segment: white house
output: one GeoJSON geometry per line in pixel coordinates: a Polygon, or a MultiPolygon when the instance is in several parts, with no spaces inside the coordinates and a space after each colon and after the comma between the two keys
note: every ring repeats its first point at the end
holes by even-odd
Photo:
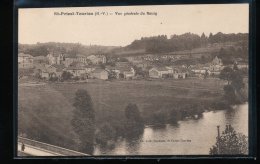
{"type": "Polygon", "coordinates": [[[104,63],[102,64],[106,63],[106,57],[103,55],[91,55],[86,58],[89,60],[94,64],[99,64],[104,63]]]}
{"type": "Polygon", "coordinates": [[[154,67],[150,69],[149,72],[149,77],[156,78],[161,78],[166,77],[173,73],[173,69],[169,67],[154,67]]]}
{"type": "Polygon", "coordinates": [[[102,69],[95,69],[95,70],[91,72],[93,73],[91,73],[94,78],[95,76],[95,78],[104,80],[108,79],[108,72],[106,70],[102,69]]]}
{"type": "Polygon", "coordinates": [[[69,67],[65,69],[65,71],[70,72],[74,77],[78,77],[84,75],[86,72],[85,68],[81,67],[69,67]]]}
{"type": "Polygon", "coordinates": [[[18,68],[33,68],[33,65],[34,57],[28,54],[20,53],[18,55],[18,68]]]}
{"type": "Polygon", "coordinates": [[[50,65],[55,64],[62,64],[62,63],[65,59],[64,54],[51,53],[47,55],[47,58],[50,65]]]}

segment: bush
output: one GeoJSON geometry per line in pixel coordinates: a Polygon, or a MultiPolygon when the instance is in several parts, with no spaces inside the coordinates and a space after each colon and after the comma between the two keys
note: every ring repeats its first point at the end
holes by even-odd
{"type": "Polygon", "coordinates": [[[51,77],[50,76],[49,81],[53,82],[58,81],[58,77],[51,77]]]}
{"type": "Polygon", "coordinates": [[[151,120],[153,124],[165,124],[166,122],[166,117],[167,119],[166,115],[167,117],[166,113],[165,113],[162,111],[158,111],[152,114],[152,120],[151,120]]]}
{"type": "Polygon", "coordinates": [[[169,120],[169,122],[173,124],[177,124],[178,121],[181,120],[181,115],[179,110],[174,109],[170,111],[169,120]]]}
{"type": "Polygon", "coordinates": [[[231,125],[227,125],[225,129],[222,133],[222,135],[216,137],[216,144],[211,147],[213,148],[210,148],[210,152],[208,152],[212,155],[218,155],[223,154],[228,155],[232,155],[247,154],[248,152],[248,137],[240,133],[237,133],[231,125]]]}
{"type": "Polygon", "coordinates": [[[77,81],[81,79],[77,76],[72,79],[77,81]]]}
{"type": "Polygon", "coordinates": [[[65,81],[71,79],[73,75],[69,72],[65,71],[64,70],[61,76],[61,79],[65,81]]]}

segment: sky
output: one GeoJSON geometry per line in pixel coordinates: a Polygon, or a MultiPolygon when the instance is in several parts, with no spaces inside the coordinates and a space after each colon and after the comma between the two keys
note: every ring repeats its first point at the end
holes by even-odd
{"type": "Polygon", "coordinates": [[[87,45],[123,46],[130,44],[133,40],[143,37],[162,35],[166,35],[169,37],[174,34],[181,34],[189,32],[201,35],[204,32],[207,36],[211,32],[214,34],[218,32],[229,33],[248,33],[249,21],[249,4],[215,4],[213,5],[173,5],[139,6],[102,7],[52,8],[41,8],[19,9],[18,20],[18,42],[24,44],[34,44],[38,42],[56,42],[79,43],[87,45]],[[55,15],[55,13],[73,13],[75,15],[55,15]],[[137,12],[139,15],[123,15],[128,12],[137,12]],[[92,13],[95,15],[77,15],[77,12],[84,13],[92,13]],[[147,15],[147,12],[155,13],[157,14],[147,15]],[[116,12],[123,14],[121,15],[116,15],[116,12]],[[99,16],[94,14],[99,11],[99,16]],[[109,14],[107,15],[102,15],[102,13],[109,14]],[[145,13],[145,15],[140,15],[141,13],[145,13]]]}

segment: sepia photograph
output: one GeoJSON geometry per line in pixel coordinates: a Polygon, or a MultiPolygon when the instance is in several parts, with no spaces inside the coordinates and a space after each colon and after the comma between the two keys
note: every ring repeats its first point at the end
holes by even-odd
{"type": "Polygon", "coordinates": [[[244,156],[249,154],[249,113],[250,108],[249,91],[249,3],[239,4],[214,4],[158,5],[87,7],[27,8],[18,8],[18,41],[17,66],[18,70],[17,135],[17,157],[91,156],[108,156],[181,155],[205,155],[209,156],[224,155],[244,156]]]}

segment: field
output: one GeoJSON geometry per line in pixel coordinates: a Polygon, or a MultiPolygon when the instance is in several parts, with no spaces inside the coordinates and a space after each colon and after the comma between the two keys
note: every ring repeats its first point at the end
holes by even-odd
{"type": "Polygon", "coordinates": [[[224,82],[217,79],[184,79],[182,80],[153,80],[149,81],[145,80],[119,81],[107,81],[95,80],[84,83],[77,83],[73,84],[69,83],[48,83],[44,85],[29,86],[23,85],[19,85],[18,90],[18,112],[19,134],[23,133],[27,134],[29,138],[37,139],[41,141],[43,140],[48,143],[66,147],[73,149],[73,145],[77,140],[77,135],[74,133],[70,123],[72,117],[73,103],[73,99],[77,89],[86,89],[92,97],[96,114],[96,118],[97,126],[103,123],[124,118],[124,110],[128,103],[136,103],[143,117],[147,118],[155,112],[174,109],[185,104],[195,102],[200,102],[206,104],[213,102],[222,96],[224,82]]]}

